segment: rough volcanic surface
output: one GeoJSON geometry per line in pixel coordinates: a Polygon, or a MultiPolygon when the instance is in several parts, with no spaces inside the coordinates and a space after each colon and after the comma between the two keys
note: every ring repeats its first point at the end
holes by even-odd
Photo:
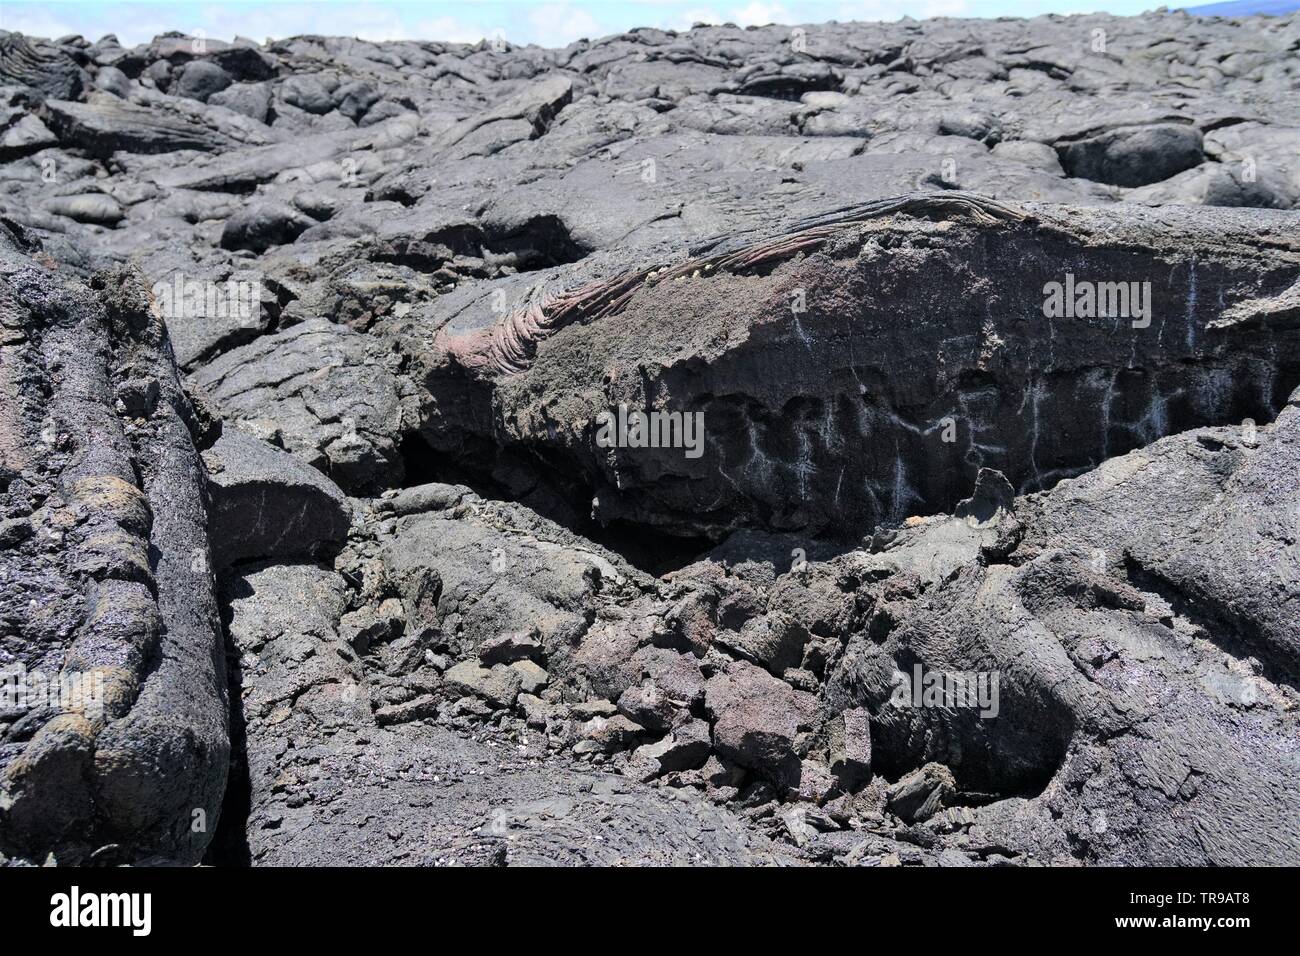
{"type": "Polygon", "coordinates": [[[166,34],[147,44],[0,36],[0,864],[788,865],[943,866],[1300,864],[1300,26],[1300,15],[1225,19],[1156,14],[633,31],[560,49],[301,37],[259,45],[166,34]]]}

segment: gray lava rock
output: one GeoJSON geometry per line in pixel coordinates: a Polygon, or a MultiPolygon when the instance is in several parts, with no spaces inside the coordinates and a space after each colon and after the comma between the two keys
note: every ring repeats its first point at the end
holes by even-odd
{"type": "Polygon", "coordinates": [[[549,673],[531,660],[512,662],[509,666],[519,674],[521,679],[521,694],[537,695],[550,683],[549,673]]]}
{"type": "Polygon", "coordinates": [[[0,155],[7,158],[32,153],[57,144],[58,140],[38,117],[27,114],[19,119],[0,134],[0,155]]]}
{"type": "MultiPolygon", "coordinates": [[[[560,460],[581,476],[597,520],[644,523],[672,533],[720,537],[739,526],[847,537],[887,522],[953,508],[983,467],[998,468],[1022,494],[1161,436],[1204,421],[1267,420],[1295,382],[1285,375],[1261,392],[1248,386],[1257,368],[1300,361],[1300,330],[1278,322],[1266,338],[1254,335],[1246,323],[1218,323],[1221,307],[1290,288],[1297,274],[1285,255],[1256,257],[1261,228],[1287,249],[1295,246],[1287,214],[1182,208],[1106,210],[995,206],[948,191],[838,212],[843,241],[812,257],[768,262],[771,272],[723,275],[726,251],[665,267],[681,274],[657,281],[645,272],[570,267],[552,280],[571,291],[536,318],[526,307],[494,309],[489,289],[458,302],[402,340],[415,357],[436,411],[422,429],[431,446],[450,452],[481,442],[532,461],[546,449],[538,481],[560,460]],[[1050,290],[1125,275],[1149,307],[1106,301],[1072,317],[1050,307],[1050,290]],[[601,447],[601,416],[649,409],[649,395],[673,432],[639,448],[629,424],[616,447],[601,447]],[[856,225],[913,200],[923,215],[878,226],[856,225]],[[1125,369],[1107,365],[1119,342],[1128,350],[1125,369]],[[659,368],[648,385],[630,354],[659,368]],[[989,313],[980,289],[996,289],[1000,308],[989,313]],[[789,376],[759,374],[772,363],[794,365],[789,376]],[[1131,248],[1161,251],[1119,253],[1111,243],[1130,235],[1131,248]],[[931,230],[934,217],[950,224],[941,235],[931,230]],[[860,283],[872,294],[845,296],[860,283]],[[1029,271],[1011,276],[1006,262],[1029,271]]],[[[799,636],[772,629],[733,639],[754,659],[790,663],[799,636]]],[[[783,257],[782,238],[733,240],[731,255],[783,257]]]]}
{"type": "Polygon", "coordinates": [[[489,865],[728,862],[743,865],[788,862],[786,854],[722,809],[698,799],[675,799],[635,783],[539,761],[537,752],[496,747],[429,724],[434,695],[417,695],[398,704],[376,704],[363,664],[338,637],[336,623],[345,606],[347,585],[343,577],[312,565],[245,566],[225,587],[231,615],[229,630],[241,664],[246,745],[235,764],[249,795],[247,821],[217,846],[228,861],[262,865],[464,864],[489,865]],[[375,814],[384,822],[378,829],[356,823],[375,814]],[[428,813],[433,798],[439,813],[428,813]]]}
{"type": "Polygon", "coordinates": [[[1161,181],[1201,163],[1204,159],[1202,133],[1191,125],[1155,124],[1150,126],[1118,128],[1074,142],[1057,146],[1062,165],[1069,175],[1120,186],[1135,187],[1161,181]]]}
{"type": "Polygon", "coordinates": [[[211,93],[206,99],[208,103],[228,109],[262,123],[266,122],[271,104],[271,91],[266,83],[240,83],[230,85],[219,91],[211,93]]]}
{"type": "Polygon", "coordinates": [[[711,678],[706,687],[706,706],[714,718],[713,731],[714,746],[719,755],[758,772],[777,784],[798,786],[800,759],[793,749],[799,730],[812,722],[815,709],[814,699],[769,675],[757,667],[738,662],[729,667],[726,673],[711,678]]]}
{"type": "Polygon", "coordinates": [[[370,107],[380,99],[380,94],[373,89],[369,84],[362,82],[353,82],[341,86],[334,92],[333,97],[337,104],[338,111],[355,122],[359,122],[363,118],[370,107]]]}
{"type": "Polygon", "coordinates": [[[887,808],[909,823],[928,819],[946,807],[954,797],[956,788],[951,773],[942,764],[930,763],[908,775],[889,787],[887,795],[887,808]]]}
{"type": "Polygon", "coordinates": [[[872,755],[870,729],[870,712],[863,708],[851,708],[843,711],[827,724],[830,769],[845,790],[853,790],[868,780],[871,774],[872,755]]]}
{"type": "Polygon", "coordinates": [[[86,77],[74,58],[59,46],[44,40],[29,38],[20,33],[0,31],[0,79],[5,85],[14,84],[30,87],[49,97],[58,98],[76,98],[85,87],[86,77]]]}
{"type": "Polygon", "coordinates": [[[149,860],[193,864],[202,859],[220,815],[229,759],[228,717],[221,629],[210,567],[201,467],[191,428],[197,416],[181,388],[163,326],[150,312],[140,277],[126,271],[97,274],[88,285],[26,257],[21,238],[0,226],[0,297],[5,302],[0,383],[8,400],[0,404],[0,514],[8,515],[0,541],[0,613],[6,621],[0,654],[26,671],[29,681],[52,679],[60,690],[53,699],[19,699],[20,719],[0,726],[0,852],[11,860],[74,865],[96,859],[127,863],[149,860]],[[117,388],[128,371],[158,396],[148,421],[131,421],[116,410],[117,388]],[[21,390],[12,376],[19,368],[27,378],[21,390]]]}
{"type": "Polygon", "coordinates": [[[581,729],[582,739],[574,747],[575,753],[612,753],[630,748],[645,734],[644,728],[619,713],[610,717],[594,716],[581,729]]]}
{"type": "Polygon", "coordinates": [[[129,98],[131,89],[130,80],[121,70],[111,66],[103,66],[97,72],[95,78],[95,87],[123,99],[129,98]]]}
{"type": "Polygon", "coordinates": [[[109,93],[92,93],[84,103],[62,100],[48,100],[45,104],[45,121],[63,146],[83,149],[94,156],[106,158],[116,151],[151,154],[190,150],[218,152],[243,146],[263,145],[269,142],[261,124],[231,112],[210,110],[202,104],[179,98],[162,98],[148,105],[122,100],[109,93]]]}
{"type": "Polygon", "coordinates": [[[313,225],[313,220],[288,204],[275,202],[262,202],[249,205],[229,218],[222,229],[221,246],[227,249],[246,249],[256,252],[264,252],[275,246],[293,242],[296,238],[313,225]]]}
{"type": "Polygon", "coordinates": [[[231,85],[231,78],[219,65],[207,60],[196,59],[185,64],[178,73],[169,91],[174,95],[207,102],[211,96],[224,90],[231,85]]]}
{"type": "Polygon", "coordinates": [[[486,666],[501,663],[511,663],[530,659],[535,660],[541,659],[544,653],[543,645],[534,633],[511,633],[488,639],[479,644],[478,651],[479,658],[486,666]]]}
{"type": "Polygon", "coordinates": [[[60,197],[48,201],[46,207],[49,211],[79,222],[111,226],[121,221],[125,216],[120,204],[111,196],[99,193],[88,193],[80,195],[60,197]]]}
{"type": "Polygon", "coordinates": [[[315,318],[231,350],[199,368],[193,375],[196,384],[210,396],[220,414],[253,434],[269,439],[326,473],[343,488],[362,492],[400,480],[404,465],[398,451],[405,419],[401,401],[402,382],[384,366],[382,349],[368,337],[315,318]]]}
{"type": "Polygon", "coordinates": [[[329,91],[317,80],[310,76],[291,76],[279,88],[279,96],[286,102],[309,113],[318,114],[327,113],[334,109],[335,103],[329,91]]]}
{"type": "Polygon", "coordinates": [[[489,667],[484,667],[474,662],[464,661],[447,670],[443,676],[448,685],[466,694],[482,697],[491,704],[500,707],[511,707],[522,689],[522,677],[517,670],[502,664],[489,667]]]}
{"type": "Polygon", "coordinates": [[[221,569],[239,561],[319,556],[342,546],[349,526],[348,504],[342,492],[324,475],[293,456],[235,428],[227,428],[212,448],[204,453],[212,499],[212,517],[210,525],[214,561],[221,569]]]}
{"type": "Polygon", "coordinates": [[[634,764],[646,763],[649,767],[646,779],[673,772],[696,769],[703,766],[709,755],[711,747],[710,730],[705,721],[693,720],[676,728],[660,741],[637,748],[633,755],[634,764]]]}

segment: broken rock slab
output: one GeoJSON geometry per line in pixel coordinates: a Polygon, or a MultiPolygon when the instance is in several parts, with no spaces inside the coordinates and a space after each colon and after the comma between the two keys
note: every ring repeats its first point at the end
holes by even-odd
{"type": "Polygon", "coordinates": [[[380,349],[367,337],[321,319],[312,319],[230,350],[193,373],[195,386],[206,394],[224,419],[287,450],[323,472],[347,492],[358,493],[400,481],[404,469],[398,445],[405,430],[400,381],[389,368],[380,349]]]}
{"type": "Polygon", "coordinates": [[[494,706],[507,708],[513,706],[523,686],[523,676],[515,669],[504,664],[498,664],[491,667],[484,667],[472,661],[463,661],[448,669],[443,676],[449,686],[463,693],[481,697],[494,706]]]}
{"type": "Polygon", "coordinates": [[[846,792],[855,790],[869,779],[871,772],[870,712],[864,708],[850,708],[843,711],[829,722],[827,728],[830,769],[846,792]]]}
{"type": "Polygon", "coordinates": [[[106,159],[116,151],[135,153],[161,153],[189,150],[219,152],[242,146],[270,144],[275,138],[266,126],[232,111],[182,99],[159,96],[145,104],[124,101],[110,94],[93,91],[85,102],[52,99],[45,103],[44,120],[63,146],[81,149],[94,156],[106,159]]]}
{"type": "Polygon", "coordinates": [[[680,724],[661,740],[637,748],[632,755],[629,775],[646,781],[676,771],[694,770],[704,765],[711,751],[711,735],[709,725],[700,719],[680,724]]]}
{"type": "Polygon", "coordinates": [[[267,559],[286,560],[317,557],[339,549],[346,538],[350,520],[347,498],[326,476],[294,456],[231,426],[203,456],[208,470],[212,509],[210,523],[214,563],[221,569],[239,561],[267,559]]]}
{"type": "Polygon", "coordinates": [[[809,728],[815,718],[816,699],[805,692],[797,691],[760,668],[743,661],[735,661],[724,672],[710,678],[706,686],[705,705],[714,718],[713,731],[714,748],[719,755],[757,772],[777,785],[797,787],[800,777],[800,757],[795,751],[795,742],[800,732],[809,728]]]}
{"type": "Polygon", "coordinates": [[[908,823],[925,820],[949,806],[956,792],[955,782],[950,771],[941,764],[929,763],[890,786],[887,797],[887,808],[908,823]]]}
{"type": "MultiPolygon", "coordinates": [[[[1171,432],[1205,423],[1270,419],[1298,381],[1300,330],[1289,322],[1221,323],[1222,313],[1247,300],[1277,295],[1297,282],[1296,243],[1287,213],[1195,207],[1114,211],[1031,204],[1009,205],[951,191],[868,203],[811,219],[776,235],[727,237],[696,257],[628,268],[593,279],[583,264],[552,274],[558,292],[547,300],[503,315],[487,296],[419,326],[420,337],[405,344],[429,397],[423,434],[432,446],[450,451],[473,447],[523,457],[541,478],[562,472],[601,522],[625,521],[719,539],[738,527],[844,536],[916,515],[949,510],[968,493],[980,468],[998,469],[1019,493],[1038,490],[1171,432]],[[1124,276],[1128,305],[1105,297],[1069,316],[1052,305],[1051,284],[1083,293],[1109,276],[1124,276]],[[624,408],[669,429],[668,441],[637,440],[633,431],[602,447],[600,421],[624,408]]],[[[757,659],[786,659],[788,635],[768,629],[736,639],[736,648],[757,659]]]]}

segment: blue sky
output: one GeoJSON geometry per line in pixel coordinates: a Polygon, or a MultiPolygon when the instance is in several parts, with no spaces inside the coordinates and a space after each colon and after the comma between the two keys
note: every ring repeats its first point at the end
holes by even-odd
{"type": "Polygon", "coordinates": [[[732,22],[740,25],[814,23],[829,20],[894,20],[906,14],[918,19],[937,16],[986,17],[1105,11],[1116,14],[1133,14],[1158,6],[1159,0],[817,0],[493,0],[473,0],[406,2],[399,0],[322,0],[310,3],[256,0],[216,3],[192,2],[87,2],[83,0],[0,0],[0,27],[49,38],[76,32],[93,39],[112,31],[126,45],[144,42],[166,29],[224,39],[240,34],[257,40],[309,33],[356,36],[372,40],[412,38],[470,42],[500,34],[513,43],[561,46],[583,37],[594,38],[641,26],[685,29],[695,22],[732,22]]]}

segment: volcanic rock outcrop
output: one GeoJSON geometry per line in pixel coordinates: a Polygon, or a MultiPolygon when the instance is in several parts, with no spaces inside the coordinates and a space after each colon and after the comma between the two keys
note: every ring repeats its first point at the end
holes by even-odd
{"type": "Polygon", "coordinates": [[[1127,19],[1099,16],[631,32],[554,49],[313,37],[228,43],[170,33],[144,45],[0,33],[0,849],[0,863],[461,864],[1219,865],[1300,863],[1300,108],[1300,15],[1223,20],[1163,11],[1127,19]]]}
{"type": "Polygon", "coordinates": [[[7,695],[0,740],[0,853],[70,863],[151,859],[198,862],[218,821],[229,761],[227,682],[207,533],[206,488],[196,445],[206,430],[182,389],[164,330],[137,278],[123,272],[98,274],[90,287],[29,257],[32,248],[20,229],[7,224],[0,238],[5,402],[0,423],[0,480],[4,533],[0,548],[7,695]]]}
{"type": "Polygon", "coordinates": [[[882,221],[875,205],[727,253],[702,256],[578,289],[535,309],[537,318],[493,315],[489,296],[412,330],[413,345],[430,399],[428,439],[455,448],[479,438],[585,475],[595,518],[662,526],[678,534],[718,534],[742,525],[814,534],[868,532],[876,523],[953,507],[983,466],[1000,469],[1019,490],[1032,491],[1191,424],[1270,420],[1300,378],[1300,324],[1258,303],[1300,284],[1300,252],[1293,215],[1121,211],[1007,207],[943,192],[907,203],[915,218],[882,221]],[[648,413],[701,416],[703,449],[695,456],[660,438],[605,449],[598,441],[600,415],[621,406],[648,413]]]}

